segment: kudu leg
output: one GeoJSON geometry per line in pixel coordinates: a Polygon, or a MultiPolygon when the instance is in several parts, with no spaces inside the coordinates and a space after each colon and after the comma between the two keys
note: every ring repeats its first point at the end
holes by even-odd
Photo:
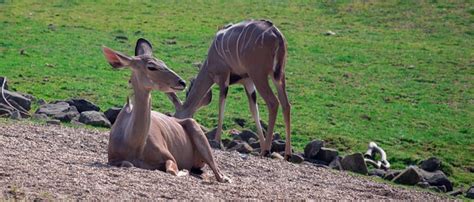
{"type": "Polygon", "coordinates": [[[262,150],[262,155],[266,155],[270,152],[273,139],[273,132],[279,103],[270,86],[269,85],[267,74],[261,75],[249,74],[255,84],[257,90],[264,100],[267,106],[269,116],[267,132],[265,140],[265,144],[262,150]]]}
{"type": "Polygon", "coordinates": [[[225,108],[225,102],[228,91],[228,84],[224,83],[220,83],[219,86],[220,90],[219,103],[219,107],[218,124],[215,136],[215,140],[220,143],[221,141],[221,137],[223,128],[223,124],[225,108]]]}
{"type": "Polygon", "coordinates": [[[286,90],[286,83],[284,73],[279,80],[277,80],[273,79],[275,85],[277,90],[278,96],[278,98],[282,107],[284,121],[285,123],[286,134],[285,153],[285,159],[289,160],[289,156],[290,158],[292,154],[291,141],[291,121],[290,116],[291,106],[289,102],[286,90]]]}
{"type": "Polygon", "coordinates": [[[260,148],[263,148],[265,143],[265,139],[260,121],[260,119],[257,102],[256,99],[256,91],[254,83],[249,80],[247,80],[244,84],[245,89],[248,99],[249,107],[252,114],[252,116],[256,124],[257,130],[257,132],[259,136],[260,148]]]}
{"type": "Polygon", "coordinates": [[[216,179],[220,182],[230,182],[230,179],[223,175],[217,166],[212,155],[211,148],[206,137],[204,133],[201,129],[198,123],[193,119],[185,119],[178,122],[183,126],[186,133],[193,143],[194,147],[198,154],[202,159],[211,169],[215,175],[216,179]]]}

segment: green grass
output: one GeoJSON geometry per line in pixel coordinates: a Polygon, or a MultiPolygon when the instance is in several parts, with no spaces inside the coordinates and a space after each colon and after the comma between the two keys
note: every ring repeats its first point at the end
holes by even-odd
{"type": "MultiPolygon", "coordinates": [[[[132,55],[135,40],[143,36],[154,44],[156,56],[184,78],[189,79],[199,71],[191,64],[203,60],[217,28],[230,22],[238,22],[245,19],[271,19],[286,36],[289,46],[287,73],[288,92],[292,104],[293,142],[297,150],[301,150],[307,142],[313,139],[323,139],[343,153],[364,152],[369,141],[375,141],[386,150],[394,168],[401,168],[431,156],[440,156],[457,185],[474,183],[474,174],[468,170],[474,167],[474,95],[473,91],[474,71],[474,7],[471,1],[333,1],[145,1],[141,2],[87,1],[0,1],[0,75],[7,76],[13,89],[29,93],[48,101],[73,97],[83,97],[100,105],[102,109],[123,104],[129,92],[128,82],[129,70],[114,71],[106,62],[100,48],[103,44],[132,55]],[[336,36],[324,36],[327,29],[336,32],[336,36]],[[129,40],[117,40],[116,36],[126,36],[129,40]],[[177,44],[166,44],[172,38],[177,44]],[[26,54],[19,54],[22,49],[26,54]]],[[[254,127],[247,105],[247,99],[241,86],[231,86],[226,109],[224,129],[240,128],[232,121],[234,117],[247,119],[249,129],[254,127]]],[[[208,128],[217,125],[217,98],[210,106],[199,111],[195,118],[208,128]]],[[[153,96],[153,109],[163,112],[173,111],[171,104],[162,93],[155,92],[153,96]]],[[[260,109],[263,120],[267,119],[266,107],[259,97],[260,109]]],[[[275,129],[281,133],[285,128],[280,114],[275,129]]]]}

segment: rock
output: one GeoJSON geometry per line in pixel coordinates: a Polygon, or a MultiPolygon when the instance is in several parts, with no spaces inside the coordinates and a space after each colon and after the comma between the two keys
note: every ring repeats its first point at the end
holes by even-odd
{"type": "MultiPolygon", "coordinates": [[[[338,155],[338,151],[334,149],[322,147],[314,158],[316,160],[324,161],[325,162],[329,163],[333,161],[338,155]]],[[[364,164],[365,166],[365,163],[364,164]]]]}
{"type": "Polygon", "coordinates": [[[271,151],[274,152],[280,152],[285,151],[285,141],[281,140],[275,140],[272,142],[271,151]]]}
{"type": "Polygon", "coordinates": [[[414,167],[411,166],[394,178],[392,181],[398,184],[411,185],[415,185],[423,180],[421,173],[414,167]]]}
{"type": "Polygon", "coordinates": [[[311,163],[316,164],[328,166],[330,164],[328,163],[327,162],[313,159],[310,159],[306,158],[305,160],[311,163]]]}
{"type": "Polygon", "coordinates": [[[8,87],[8,80],[4,77],[0,76],[0,89],[4,83],[4,86],[3,86],[5,90],[6,90],[10,89],[8,87]]]}
{"type": "Polygon", "coordinates": [[[78,112],[81,113],[85,111],[100,111],[100,109],[98,106],[87,100],[79,98],[77,99],[74,98],[66,101],[69,105],[74,106],[76,107],[78,112]]]}
{"type": "Polygon", "coordinates": [[[471,186],[466,193],[466,197],[472,199],[474,199],[474,186],[471,186]]]}
{"type": "Polygon", "coordinates": [[[385,176],[386,172],[385,170],[379,169],[371,169],[368,173],[369,176],[377,176],[383,178],[385,176]]]}
{"type": "MultiPolygon", "coordinates": [[[[14,102],[20,106],[26,111],[29,111],[31,108],[31,100],[27,98],[19,93],[14,92],[6,90],[3,90],[4,95],[6,99],[10,102],[14,102]]],[[[0,104],[1,103],[7,104],[3,98],[3,96],[0,100],[0,104]]]]}
{"type": "Polygon", "coordinates": [[[209,145],[210,143],[211,148],[220,149],[224,148],[223,144],[221,143],[223,142],[219,142],[215,140],[209,140],[209,145]]]}
{"type": "Polygon", "coordinates": [[[12,119],[16,120],[20,120],[22,117],[19,111],[18,110],[14,110],[16,111],[13,111],[10,117],[12,119]]]}
{"type": "Polygon", "coordinates": [[[313,140],[305,146],[304,150],[304,154],[306,158],[314,158],[322,147],[324,147],[324,141],[318,140],[313,140]]]}
{"type": "Polygon", "coordinates": [[[289,162],[295,163],[298,164],[302,163],[304,161],[304,157],[302,155],[296,154],[292,154],[290,158],[289,157],[289,162]]]}
{"type": "Polygon", "coordinates": [[[42,99],[38,99],[37,102],[38,105],[42,105],[47,104],[45,100],[42,99]]]}
{"type": "Polygon", "coordinates": [[[342,160],[341,163],[341,165],[344,171],[345,170],[350,171],[361,174],[366,175],[368,174],[368,171],[367,166],[364,159],[363,154],[359,153],[355,153],[355,154],[345,156],[342,160]]]}
{"type": "Polygon", "coordinates": [[[10,118],[16,120],[20,120],[21,118],[21,116],[20,111],[16,110],[15,111],[14,110],[10,116],[10,118]]]}
{"type": "Polygon", "coordinates": [[[229,142],[226,146],[227,149],[233,148],[234,147],[242,142],[241,140],[233,140],[229,142]]]}
{"type": "Polygon", "coordinates": [[[46,122],[47,124],[56,125],[60,125],[60,121],[55,119],[50,119],[52,120],[47,120],[46,122]]]}
{"type": "Polygon", "coordinates": [[[431,172],[438,170],[441,168],[441,160],[435,157],[431,157],[421,162],[420,167],[422,169],[426,171],[431,172]]]}
{"type": "Polygon", "coordinates": [[[254,138],[250,138],[248,141],[249,145],[251,143],[259,142],[254,138]]]}
{"type": "Polygon", "coordinates": [[[38,100],[32,95],[26,93],[18,92],[20,94],[28,99],[30,99],[30,101],[34,102],[38,100]]]}
{"type": "Polygon", "coordinates": [[[7,105],[2,103],[0,103],[0,117],[10,117],[11,115],[15,109],[14,109],[7,105]]]}
{"type": "Polygon", "coordinates": [[[238,125],[242,127],[244,127],[246,123],[246,120],[241,118],[234,118],[234,122],[238,125]]]}
{"type": "Polygon", "coordinates": [[[326,165],[322,164],[311,164],[312,166],[320,168],[330,169],[330,167],[326,165]]]}
{"type": "Polygon", "coordinates": [[[422,188],[426,188],[425,189],[430,187],[429,183],[424,181],[420,181],[422,182],[419,182],[415,185],[422,188]]]}
{"type": "Polygon", "coordinates": [[[261,142],[257,141],[249,144],[251,145],[250,146],[255,149],[260,148],[260,143],[261,142]]]}
{"type": "Polygon", "coordinates": [[[281,135],[278,133],[274,133],[273,140],[281,140],[281,135]]]}
{"type": "Polygon", "coordinates": [[[223,139],[221,140],[222,142],[222,146],[223,144],[224,148],[228,148],[227,147],[231,141],[232,140],[227,139],[223,139]]]}
{"type": "Polygon", "coordinates": [[[13,100],[9,99],[8,101],[9,103],[13,108],[12,113],[16,111],[20,111],[18,113],[21,117],[26,118],[30,117],[29,112],[23,108],[23,107],[18,104],[13,100]]]}
{"type": "Polygon", "coordinates": [[[112,107],[105,111],[105,113],[104,113],[106,117],[110,122],[112,124],[114,124],[115,121],[122,108],[114,107],[112,107]]]}
{"type": "Polygon", "coordinates": [[[106,127],[110,128],[111,125],[109,121],[102,112],[92,111],[86,111],[81,113],[80,112],[79,122],[83,123],[87,125],[97,126],[102,127],[106,127]]]}
{"type": "Polygon", "coordinates": [[[445,193],[446,191],[447,193],[447,188],[443,185],[439,186],[436,186],[440,191],[445,193]]]}
{"type": "Polygon", "coordinates": [[[238,144],[230,149],[228,150],[231,151],[236,151],[240,153],[248,154],[252,152],[253,150],[253,148],[245,142],[242,142],[238,144]]]}
{"type": "Polygon", "coordinates": [[[328,166],[332,169],[338,170],[342,170],[342,166],[341,163],[342,157],[338,156],[337,157],[333,159],[334,160],[330,162],[328,166]]]}
{"type": "Polygon", "coordinates": [[[258,140],[259,138],[257,134],[249,130],[243,130],[238,136],[234,136],[234,139],[240,139],[246,142],[249,142],[250,137],[251,138],[255,138],[253,139],[258,140]]]}
{"type": "Polygon", "coordinates": [[[391,170],[387,171],[387,172],[383,178],[386,180],[392,181],[390,180],[392,180],[402,172],[401,170],[391,170]]]}
{"type": "MultiPolygon", "coordinates": [[[[75,106],[73,109],[68,103],[64,102],[55,102],[57,103],[50,104],[46,104],[39,107],[35,113],[38,114],[44,114],[51,117],[62,112],[67,112],[75,109],[75,106]]],[[[77,112],[77,109],[76,110],[77,112]]]]}
{"type": "Polygon", "coordinates": [[[48,120],[49,119],[47,115],[43,114],[33,114],[32,118],[36,120],[48,120]]]}
{"type": "Polygon", "coordinates": [[[421,175],[424,181],[428,182],[431,186],[444,186],[448,192],[453,190],[453,186],[449,179],[448,178],[443,172],[439,170],[432,172],[428,172],[424,170],[418,168],[418,171],[421,175]]]}
{"type": "Polygon", "coordinates": [[[324,35],[329,36],[337,35],[336,34],[336,33],[330,30],[329,30],[325,32],[324,35]]]}
{"type": "Polygon", "coordinates": [[[214,140],[215,138],[216,133],[217,129],[218,128],[215,128],[206,133],[205,134],[208,140],[214,140]]]}
{"type": "Polygon", "coordinates": [[[273,159],[284,160],[284,157],[278,153],[276,152],[272,152],[270,155],[271,158],[273,159]]]}
{"type": "Polygon", "coordinates": [[[449,195],[455,197],[463,194],[462,190],[458,189],[457,190],[453,190],[453,191],[447,193],[447,195],[449,195]]]}
{"type": "Polygon", "coordinates": [[[57,114],[53,115],[53,118],[59,120],[63,122],[72,122],[70,121],[74,119],[73,118],[79,115],[79,113],[75,107],[73,106],[71,106],[69,110],[70,111],[65,112],[61,112],[57,114]]]}

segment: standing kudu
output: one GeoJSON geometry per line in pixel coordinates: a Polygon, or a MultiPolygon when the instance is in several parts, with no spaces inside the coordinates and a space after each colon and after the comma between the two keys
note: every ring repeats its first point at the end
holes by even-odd
{"type": "Polygon", "coordinates": [[[250,20],[226,27],[217,33],[212,44],[208,51],[208,56],[200,70],[197,77],[192,84],[187,94],[186,100],[183,104],[174,93],[169,93],[168,95],[175,105],[176,110],[175,117],[180,118],[190,118],[200,107],[209,104],[211,97],[210,87],[215,83],[220,87],[218,125],[216,133],[216,140],[220,142],[224,115],[225,101],[228,90],[228,86],[235,83],[239,83],[244,85],[248,99],[250,110],[256,123],[262,151],[261,155],[266,155],[270,152],[273,136],[273,131],[276,119],[279,102],[282,107],[286,130],[285,158],[291,157],[290,106],[285,87],[285,67],[287,51],[287,47],[285,39],[281,32],[271,22],[263,20],[250,20]],[[269,119],[266,137],[264,138],[259,116],[258,108],[256,98],[255,88],[265,101],[269,112],[269,119]],[[278,92],[278,100],[270,87],[268,80],[270,76],[278,92]]]}
{"type": "Polygon", "coordinates": [[[206,163],[210,166],[218,181],[222,182],[229,181],[219,170],[213,158],[209,143],[199,125],[192,119],[177,119],[151,110],[151,90],[157,90],[169,93],[185,89],[185,83],[178,75],[168,68],[164,62],[153,57],[151,44],[143,39],[138,39],[135,51],[136,56],[131,57],[103,46],[103,52],[110,65],[115,68],[128,67],[132,70],[130,81],[133,88],[133,96],[132,103],[128,102],[120,112],[110,132],[108,151],[108,160],[110,165],[119,166],[133,166],[141,168],[162,170],[174,175],[179,175],[179,169],[201,169],[206,163]]]}

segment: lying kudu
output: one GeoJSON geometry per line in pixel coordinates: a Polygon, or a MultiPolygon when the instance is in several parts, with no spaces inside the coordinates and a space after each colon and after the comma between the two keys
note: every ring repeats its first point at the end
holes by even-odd
{"type": "Polygon", "coordinates": [[[151,44],[143,39],[138,39],[135,50],[135,56],[131,57],[103,46],[103,52],[110,65],[115,68],[128,67],[132,70],[130,81],[133,88],[133,95],[132,103],[128,102],[120,112],[110,132],[108,151],[108,160],[110,165],[119,166],[133,166],[146,169],[158,169],[177,176],[180,169],[201,169],[206,162],[212,170],[218,181],[223,182],[230,181],[219,170],[213,158],[210,146],[198,123],[192,119],[177,119],[155,111],[151,111],[151,90],[158,90],[164,92],[176,92],[185,88],[185,83],[178,75],[168,68],[164,62],[153,57],[151,44]]]}
{"type": "Polygon", "coordinates": [[[190,86],[184,105],[174,93],[167,94],[174,104],[176,109],[175,118],[191,118],[200,107],[209,104],[211,97],[210,87],[216,82],[220,89],[218,125],[215,138],[220,142],[224,115],[225,101],[228,91],[228,86],[235,83],[244,85],[248,99],[250,111],[256,123],[262,151],[261,155],[267,155],[271,148],[274,127],[279,104],[282,106],[286,130],[285,158],[291,157],[290,110],[290,106],[285,87],[285,67],[287,51],[287,47],[285,39],[281,32],[271,22],[263,20],[249,20],[224,28],[217,33],[208,51],[208,55],[191,87],[190,86]],[[263,135],[256,98],[255,88],[263,98],[268,108],[269,118],[266,139],[263,135]],[[268,76],[272,79],[278,94],[278,100],[268,83],[268,76]]]}

